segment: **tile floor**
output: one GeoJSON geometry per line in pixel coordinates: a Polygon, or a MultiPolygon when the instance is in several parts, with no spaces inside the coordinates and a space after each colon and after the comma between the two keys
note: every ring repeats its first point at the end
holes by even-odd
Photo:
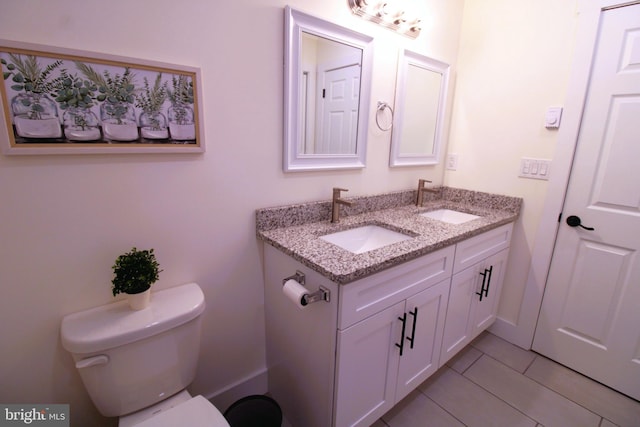
{"type": "Polygon", "coordinates": [[[373,427],[430,427],[434,426],[471,427],[517,427],[521,426],[540,427],[606,427],[619,426],[640,427],[640,402],[633,400],[531,351],[526,351],[489,333],[484,333],[373,425],[373,427]]]}

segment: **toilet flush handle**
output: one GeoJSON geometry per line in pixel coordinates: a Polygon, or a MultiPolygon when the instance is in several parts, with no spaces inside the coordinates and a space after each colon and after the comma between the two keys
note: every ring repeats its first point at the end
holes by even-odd
{"type": "Polygon", "coordinates": [[[75,365],[77,369],[81,369],[99,365],[103,365],[109,362],[109,357],[106,355],[99,355],[80,360],[75,365]]]}

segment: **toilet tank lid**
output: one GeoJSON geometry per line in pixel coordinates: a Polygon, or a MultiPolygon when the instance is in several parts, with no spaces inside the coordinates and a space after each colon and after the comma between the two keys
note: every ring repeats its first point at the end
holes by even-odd
{"type": "Polygon", "coordinates": [[[163,332],[194,319],[204,311],[205,306],[204,295],[200,287],[194,282],[183,285],[159,291],[152,293],[150,306],[138,311],[130,309],[126,301],[121,301],[79,312],[68,315],[63,318],[61,328],[62,346],[71,353],[82,354],[99,352],[143,339],[163,332]]]}

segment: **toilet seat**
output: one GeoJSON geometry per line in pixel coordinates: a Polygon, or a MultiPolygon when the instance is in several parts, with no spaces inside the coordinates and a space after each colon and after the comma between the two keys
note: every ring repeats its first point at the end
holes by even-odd
{"type": "Polygon", "coordinates": [[[172,427],[179,426],[202,427],[230,427],[223,415],[219,412],[215,406],[202,396],[198,395],[188,400],[147,419],[135,425],[135,427],[172,427]]]}

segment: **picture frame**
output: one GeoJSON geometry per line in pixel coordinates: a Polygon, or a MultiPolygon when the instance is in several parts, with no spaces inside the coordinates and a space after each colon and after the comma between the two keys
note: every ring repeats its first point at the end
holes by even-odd
{"type": "Polygon", "coordinates": [[[0,112],[4,118],[0,122],[0,150],[4,155],[55,154],[156,153],[201,153],[205,151],[203,128],[202,93],[200,68],[140,59],[4,40],[0,40],[0,66],[3,77],[0,87],[0,112]]]}

